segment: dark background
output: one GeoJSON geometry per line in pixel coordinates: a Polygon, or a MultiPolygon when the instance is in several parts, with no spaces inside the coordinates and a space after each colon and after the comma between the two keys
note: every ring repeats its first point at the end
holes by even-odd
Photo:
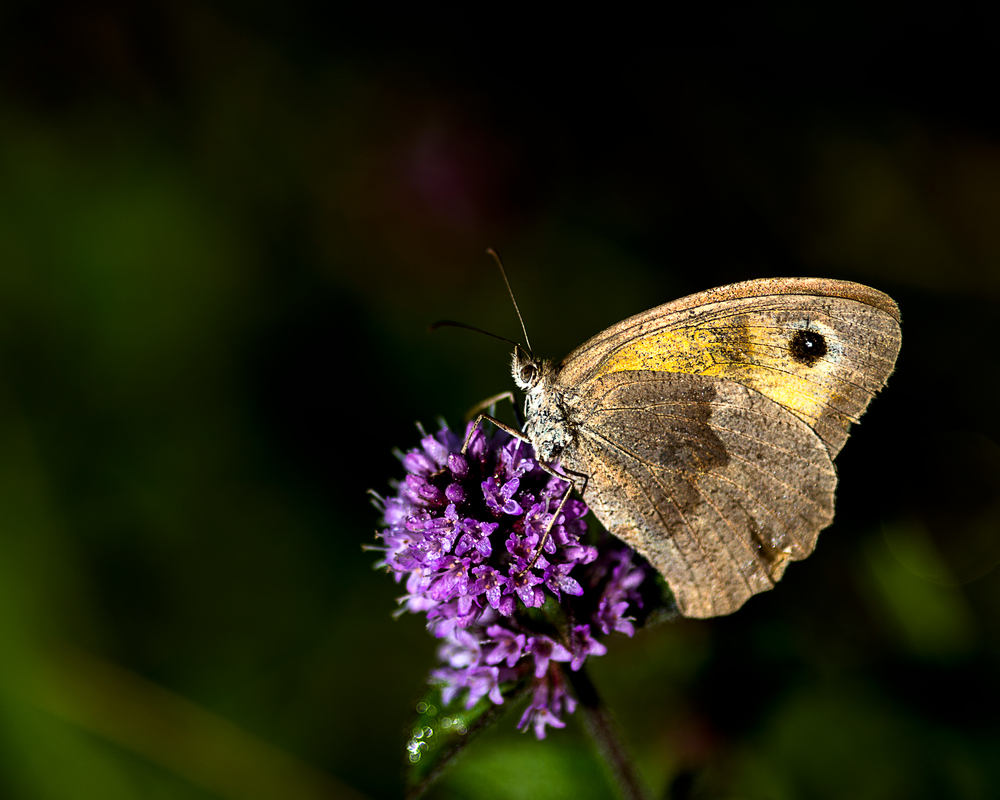
{"type": "MultiPolygon", "coordinates": [[[[377,516],[364,495],[402,474],[391,450],[416,444],[415,420],[431,426],[510,386],[507,344],[458,330],[425,334],[428,322],[452,317],[519,339],[518,323],[486,246],[502,252],[536,352],[557,357],[616,320],[687,293],[746,278],[801,275],[859,280],[891,294],[902,307],[904,339],[897,371],[841,454],[838,516],[810,560],[792,567],[779,587],[725,620],[675,623],[612,640],[592,670],[657,796],[776,798],[987,798],[1000,794],[1000,734],[997,730],[1000,605],[1000,434],[997,417],[1000,301],[1000,131],[992,21],[969,10],[878,18],[860,7],[717,6],[703,19],[642,20],[610,7],[605,16],[540,22],[532,9],[468,8],[464,18],[435,5],[346,16],[319,2],[108,2],[5,3],[0,10],[0,796],[16,798],[380,798],[400,795],[406,723],[435,656],[418,618],[391,619],[400,587],[370,567],[377,516]]],[[[513,731],[519,709],[475,745],[435,793],[442,798],[613,797],[576,719],[541,743],[513,731]]]]}

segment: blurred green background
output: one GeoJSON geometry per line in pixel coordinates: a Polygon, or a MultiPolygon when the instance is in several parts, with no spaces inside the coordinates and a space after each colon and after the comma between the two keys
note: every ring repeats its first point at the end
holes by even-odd
{"type": "MultiPolygon", "coordinates": [[[[905,337],[897,371],[841,455],[837,520],[812,557],[730,619],[672,624],[613,640],[592,669],[657,796],[676,798],[987,798],[999,796],[1000,428],[1000,133],[991,32],[975,15],[875,19],[864,11],[722,8],[707,28],[712,46],[693,46],[683,18],[669,32],[615,16],[585,20],[588,36],[499,9],[490,24],[433,7],[348,13],[320,3],[80,0],[0,5],[0,796],[14,798],[225,798],[236,800],[399,797],[407,723],[435,654],[418,618],[391,619],[400,588],[371,568],[376,515],[364,493],[402,474],[391,450],[416,444],[415,421],[458,420],[469,405],[510,386],[507,345],[459,330],[425,334],[428,322],[452,317],[516,338],[520,331],[487,246],[502,252],[537,353],[557,357],[618,319],[690,292],[753,277],[810,275],[864,281],[898,299],[905,337]],[[960,52],[941,45],[952,33],[962,36],[960,52]]],[[[541,743],[512,731],[520,711],[476,743],[433,794],[441,798],[606,798],[614,795],[576,720],[541,743]]]]}

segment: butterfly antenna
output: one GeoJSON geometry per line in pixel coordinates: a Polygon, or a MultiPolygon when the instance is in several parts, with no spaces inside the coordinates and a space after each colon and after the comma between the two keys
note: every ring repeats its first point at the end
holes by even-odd
{"type": "Polygon", "coordinates": [[[520,322],[525,341],[525,346],[529,354],[531,353],[530,343],[522,316],[520,313],[514,294],[512,290],[504,267],[501,259],[497,252],[492,248],[488,248],[487,252],[494,258],[500,270],[506,285],[516,312],[520,322]]]}
{"type": "Polygon", "coordinates": [[[499,335],[468,324],[451,320],[441,320],[431,324],[428,328],[429,333],[443,327],[453,327],[466,329],[492,337],[516,346],[519,344],[505,337],[499,335]]]}

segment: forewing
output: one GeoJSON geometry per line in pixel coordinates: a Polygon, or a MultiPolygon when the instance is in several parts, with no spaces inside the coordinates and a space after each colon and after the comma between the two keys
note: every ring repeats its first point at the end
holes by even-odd
{"type": "Polygon", "coordinates": [[[883,386],[894,366],[900,343],[899,312],[891,297],[861,284],[820,279],[767,279],[731,285],[674,301],[618,323],[585,343],[564,359],[559,372],[559,385],[569,391],[608,375],[643,370],[727,378],[755,390],[794,414],[817,432],[834,458],[846,440],[850,424],[857,421],[874,395],[883,386]]]}
{"type": "Polygon", "coordinates": [[[832,521],[836,475],[827,448],[804,422],[762,394],[743,385],[715,377],[632,371],[607,374],[590,383],[574,404],[575,444],[562,453],[563,466],[589,476],[584,498],[607,529],[640,552],[663,574],[674,594],[680,611],[686,616],[705,617],[732,613],[755,593],[772,588],[790,561],[805,558],[813,550],[819,532],[832,521]]]}

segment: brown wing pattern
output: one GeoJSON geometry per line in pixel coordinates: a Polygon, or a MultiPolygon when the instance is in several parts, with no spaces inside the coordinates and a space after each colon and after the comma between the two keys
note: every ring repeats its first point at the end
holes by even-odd
{"type": "Polygon", "coordinates": [[[751,388],[721,378],[643,371],[604,374],[574,399],[576,444],[562,453],[563,466],[591,476],[585,499],[607,529],[639,551],[666,577],[683,615],[703,618],[733,612],[755,593],[772,588],[790,561],[804,558],[813,550],[819,532],[832,521],[836,474],[826,447],[802,420],[751,388]],[[614,491],[602,491],[596,487],[614,487],[614,491]]]}
{"type": "Polygon", "coordinates": [[[770,279],[723,287],[669,303],[628,319],[595,336],[564,359],[558,380],[566,388],[581,386],[608,374],[641,370],[728,378],[754,389],[802,419],[824,440],[832,458],[845,443],[850,425],[858,419],[893,369],[900,342],[899,312],[892,300],[875,289],[847,282],[813,279],[770,279]],[[803,343],[817,345],[813,359],[803,343]]]}

